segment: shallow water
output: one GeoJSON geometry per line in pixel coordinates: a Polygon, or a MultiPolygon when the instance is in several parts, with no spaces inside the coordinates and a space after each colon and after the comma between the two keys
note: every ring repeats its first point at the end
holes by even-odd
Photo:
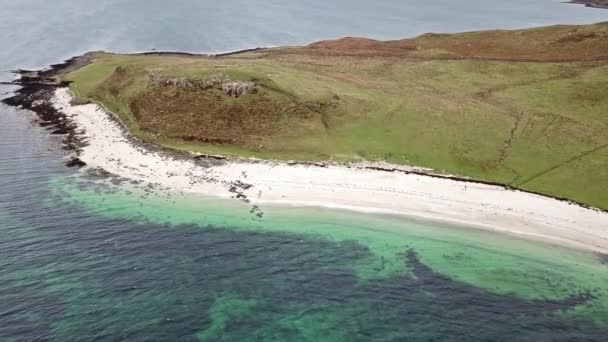
{"type": "MultiPolygon", "coordinates": [[[[154,340],[373,340],[440,339],[444,340],[567,339],[603,340],[608,334],[608,267],[594,255],[466,228],[397,218],[309,208],[264,207],[262,220],[241,203],[135,187],[127,182],[114,184],[65,168],[59,137],[50,135],[32,122],[33,116],[0,104],[0,341],[154,340]]],[[[223,51],[259,46],[295,44],[346,35],[363,35],[378,38],[399,38],[429,31],[457,31],[484,28],[511,28],[560,23],[582,23],[606,20],[608,12],[551,1],[468,1],[462,4],[447,0],[425,1],[313,1],[284,3],[279,1],[183,1],[176,4],[158,1],[0,1],[0,69],[40,67],[88,50],[139,51],[149,49],[193,51],[223,51]]],[[[0,95],[12,88],[0,86],[0,95]]]]}

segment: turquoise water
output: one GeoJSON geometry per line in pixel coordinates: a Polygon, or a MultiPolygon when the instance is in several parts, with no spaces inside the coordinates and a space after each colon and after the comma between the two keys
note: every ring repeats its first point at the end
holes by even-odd
{"type": "Polygon", "coordinates": [[[548,339],[601,339],[608,331],[608,266],[594,255],[466,228],[449,227],[392,217],[366,215],[309,208],[265,208],[263,220],[258,218],[239,202],[225,201],[198,196],[161,193],[79,176],[61,176],[50,179],[44,199],[27,209],[47,213],[44,220],[9,221],[0,242],[3,251],[0,311],[10,324],[0,330],[7,337],[33,336],[63,341],[102,340],[349,340],[423,340],[504,339],[508,336],[548,339]]]}
{"type": "MultiPolygon", "coordinates": [[[[65,168],[60,137],[47,134],[29,114],[0,104],[0,341],[127,341],[302,340],[320,341],[485,340],[604,340],[608,333],[608,265],[600,256],[469,228],[388,216],[369,215],[324,209],[262,206],[263,218],[256,217],[242,202],[138,188],[127,182],[110,182],[65,168]]],[[[515,28],[558,23],[581,23],[607,20],[608,12],[549,1],[430,1],[324,2],[234,1],[220,4],[214,1],[57,1],[25,0],[17,2],[0,0],[0,68],[8,80],[10,68],[41,67],[88,50],[139,51],[151,48],[188,51],[223,51],[257,46],[295,44],[344,35],[363,35],[378,38],[398,38],[428,31],[455,31],[485,28],[515,28]]],[[[0,95],[11,91],[11,87],[0,85],[0,95]]]]}

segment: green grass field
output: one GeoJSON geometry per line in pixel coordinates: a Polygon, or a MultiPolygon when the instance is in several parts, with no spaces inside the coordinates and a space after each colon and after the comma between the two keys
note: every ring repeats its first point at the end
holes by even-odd
{"type": "MultiPolygon", "coordinates": [[[[527,52],[535,61],[516,61],[512,59],[519,40],[509,39],[501,51],[509,52],[503,59],[500,54],[477,58],[450,48],[458,45],[459,39],[469,42],[480,34],[440,36],[441,43],[427,43],[434,37],[424,36],[419,47],[413,50],[387,50],[378,55],[360,54],[361,46],[324,50],[303,48],[270,50],[218,58],[98,54],[91,64],[64,76],[78,96],[96,101],[117,114],[134,135],[146,141],[176,149],[216,154],[274,159],[351,161],[377,160],[432,168],[439,171],[507,184],[524,189],[570,199],[608,210],[608,61],[588,52],[577,60],[576,47],[592,46],[588,39],[597,39],[600,51],[608,38],[604,25],[577,27],[579,37],[561,27],[546,30],[546,40],[564,45],[552,45],[551,55],[565,60],[556,62],[541,52],[527,52]],[[239,98],[225,98],[218,92],[176,89],[155,90],[146,76],[150,72],[199,80],[220,72],[234,80],[253,80],[260,85],[260,92],[239,98]],[[119,66],[128,71],[117,77],[116,70],[119,66]],[[206,143],[207,138],[223,142],[206,143]]],[[[529,31],[500,31],[500,37],[521,36],[529,31]]],[[[538,30],[530,30],[539,41],[538,30]]],[[[492,42],[500,40],[493,35],[492,42]]]]}

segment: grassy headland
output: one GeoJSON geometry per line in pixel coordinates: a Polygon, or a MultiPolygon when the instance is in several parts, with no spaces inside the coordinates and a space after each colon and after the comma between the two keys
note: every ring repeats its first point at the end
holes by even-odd
{"type": "Polygon", "coordinates": [[[382,42],[368,39],[352,38],[321,42],[302,47],[278,48],[220,57],[169,55],[134,55],[96,54],[92,63],[64,76],[79,97],[96,101],[117,114],[134,135],[146,141],[176,149],[216,154],[277,159],[352,161],[377,160],[425,167],[574,200],[601,208],[608,209],[608,37],[608,23],[584,26],[559,26],[517,31],[493,31],[456,34],[427,34],[414,39],[382,42]],[[220,86],[200,86],[217,75],[235,81],[253,81],[257,86],[257,92],[236,98],[224,95],[220,86]],[[153,79],[177,80],[179,84],[153,83],[153,79]]]}

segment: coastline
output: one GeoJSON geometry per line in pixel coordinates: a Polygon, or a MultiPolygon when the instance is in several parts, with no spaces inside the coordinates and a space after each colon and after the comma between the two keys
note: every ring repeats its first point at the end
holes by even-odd
{"type": "Polygon", "coordinates": [[[608,231],[600,229],[608,226],[608,213],[542,196],[485,184],[466,182],[418,174],[373,170],[371,164],[353,164],[349,166],[325,165],[321,166],[260,161],[234,161],[185,158],[165,153],[161,150],[150,150],[135,141],[115,118],[95,104],[72,106],[70,90],[60,86],[51,99],[54,108],[65,115],[75,125],[77,134],[83,143],[79,148],[78,159],[91,168],[146,184],[154,184],[176,191],[239,199],[252,205],[252,213],[262,216],[263,205],[313,206],[382,214],[401,215],[465,225],[522,236],[600,253],[608,253],[608,231]]]}
{"type": "Polygon", "coordinates": [[[41,120],[39,124],[49,128],[52,134],[64,135],[64,148],[75,152],[75,156],[66,163],[71,167],[85,167],[105,175],[129,178],[143,184],[157,184],[175,191],[196,193],[227,198],[235,198],[250,204],[252,214],[263,217],[262,205],[323,207],[379,214],[400,215],[480,228],[558,244],[608,255],[608,230],[602,231],[602,227],[608,227],[608,212],[566,199],[553,197],[506,187],[501,184],[437,173],[432,170],[381,163],[335,164],[299,162],[280,162],[230,158],[212,155],[195,155],[172,150],[142,142],[132,137],[116,116],[94,104],[72,106],[68,82],[59,82],[57,76],[89,64],[92,53],[76,57],[42,71],[18,70],[21,77],[12,83],[23,87],[12,97],[2,100],[7,104],[36,112],[41,120]]]}
{"type": "Polygon", "coordinates": [[[333,341],[462,340],[606,340],[608,331],[608,211],[608,11],[560,2],[325,2],[213,2],[208,0],[175,2],[45,2],[35,1],[6,2],[0,84],[0,213],[2,269],[0,276],[0,341],[65,340],[329,340],[333,341]]]}

